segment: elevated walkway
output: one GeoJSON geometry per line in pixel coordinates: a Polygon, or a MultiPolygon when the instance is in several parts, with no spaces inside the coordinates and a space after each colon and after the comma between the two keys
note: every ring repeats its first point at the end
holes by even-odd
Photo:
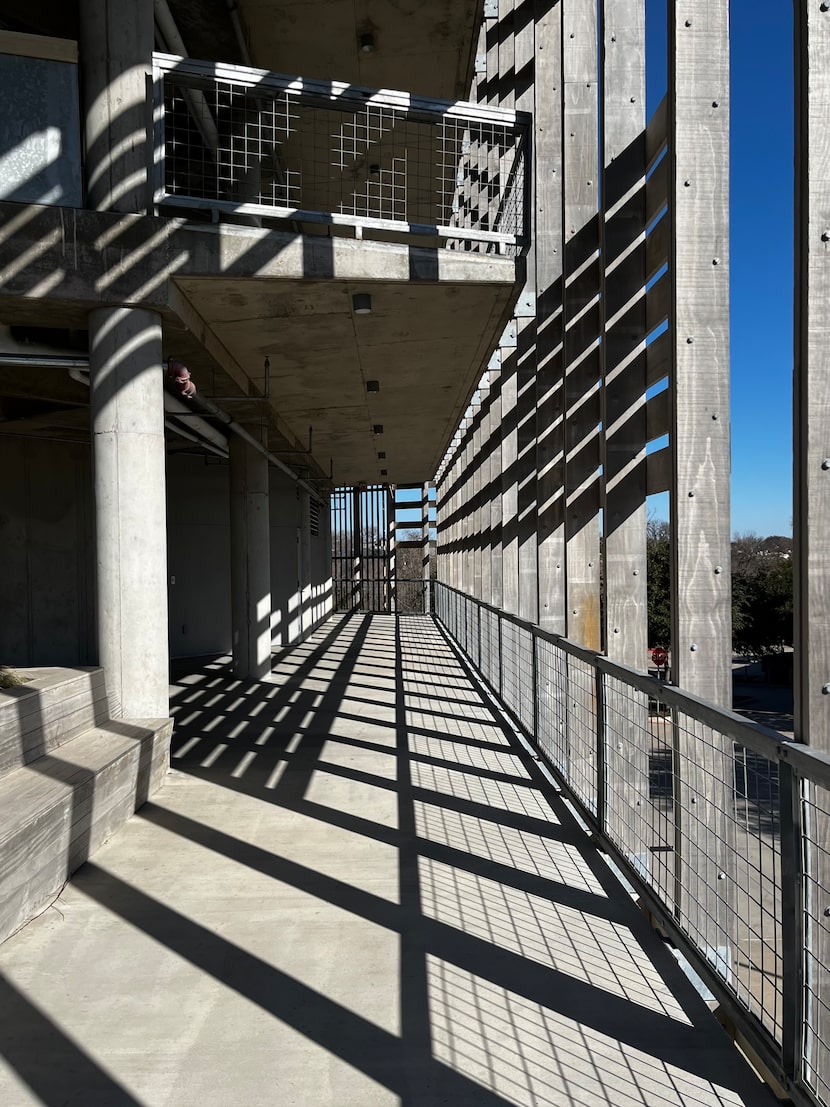
{"type": "Polygon", "coordinates": [[[301,1105],[307,1107],[570,1105],[604,1107],[705,1105],[759,1107],[773,1103],[557,795],[493,709],[434,622],[429,617],[345,616],[330,621],[305,644],[278,657],[270,683],[233,681],[223,661],[187,669],[176,682],[173,770],[164,788],[79,872],[53,907],[0,948],[0,1102],[12,1107],[46,1103],[142,1107],[301,1105]]]}

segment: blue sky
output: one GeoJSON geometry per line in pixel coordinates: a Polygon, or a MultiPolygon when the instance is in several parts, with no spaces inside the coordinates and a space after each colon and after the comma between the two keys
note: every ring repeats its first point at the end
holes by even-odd
{"type": "MultiPolygon", "coordinates": [[[[754,531],[760,535],[791,534],[792,492],[793,141],[793,88],[792,5],[784,0],[758,0],[731,4],[731,331],[732,403],[732,533],[754,531]]],[[[648,109],[650,114],[665,91],[665,30],[660,18],[666,0],[650,0],[648,7],[648,109]]],[[[667,497],[656,497],[650,506],[659,518],[668,518],[667,497]]]]}

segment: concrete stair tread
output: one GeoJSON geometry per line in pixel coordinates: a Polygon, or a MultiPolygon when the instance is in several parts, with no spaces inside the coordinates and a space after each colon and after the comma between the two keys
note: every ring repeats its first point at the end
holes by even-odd
{"type": "Polygon", "coordinates": [[[52,901],[72,872],[80,866],[160,787],[168,767],[172,718],[108,720],[63,743],[59,748],[5,774],[0,781],[0,943],[52,901]]]}
{"type": "Polygon", "coordinates": [[[54,693],[61,697],[66,695],[66,685],[74,683],[87,683],[99,675],[103,683],[103,671],[100,667],[90,666],[74,666],[72,667],[35,667],[28,669],[23,668],[19,670],[22,676],[32,676],[26,683],[9,688],[0,689],[0,719],[4,719],[4,711],[15,712],[19,717],[37,710],[40,703],[54,693]]]}
{"type": "Polygon", "coordinates": [[[57,668],[32,670],[35,679],[25,685],[0,691],[0,778],[24,765],[53,752],[69,741],[97,726],[104,726],[112,714],[102,668],[57,668]]]}
{"type": "Polygon", "coordinates": [[[43,811],[62,801],[82,783],[99,773],[155,735],[165,730],[172,730],[172,720],[164,719],[111,720],[100,726],[92,728],[64,743],[56,753],[49,753],[4,775],[0,780],[0,810],[4,811],[0,829],[0,844],[18,831],[22,822],[31,822],[43,811]]]}

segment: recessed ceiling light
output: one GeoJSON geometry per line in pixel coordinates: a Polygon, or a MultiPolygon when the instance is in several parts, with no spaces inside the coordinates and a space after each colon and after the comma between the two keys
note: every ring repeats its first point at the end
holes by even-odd
{"type": "Polygon", "coordinates": [[[386,469],[381,469],[380,471],[380,475],[382,476],[386,476],[388,474],[388,470],[386,469]]]}
{"type": "Polygon", "coordinates": [[[379,381],[375,380],[371,380],[366,382],[366,389],[368,393],[378,393],[380,390],[379,385],[379,381]]]}
{"type": "Polygon", "coordinates": [[[372,305],[371,296],[366,293],[356,293],[352,297],[353,310],[355,314],[369,314],[372,310],[372,305]]]}
{"type": "Polygon", "coordinates": [[[378,459],[382,460],[386,458],[386,452],[384,451],[379,451],[377,454],[378,459]]]}
{"type": "Polygon", "coordinates": [[[373,53],[376,47],[374,35],[370,32],[366,32],[360,35],[360,50],[364,53],[373,53]]]}
{"type": "Polygon", "coordinates": [[[373,432],[376,436],[384,433],[384,428],[382,424],[373,424],[373,432]]]}

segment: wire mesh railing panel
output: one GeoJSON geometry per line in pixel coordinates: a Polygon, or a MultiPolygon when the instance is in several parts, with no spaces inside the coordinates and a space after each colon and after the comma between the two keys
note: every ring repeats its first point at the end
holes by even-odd
{"type": "Polygon", "coordinates": [[[522,725],[530,737],[534,733],[534,707],[535,693],[533,669],[533,659],[534,647],[532,634],[508,619],[502,619],[502,699],[522,725]]]}
{"type": "Polygon", "coordinates": [[[499,618],[496,613],[486,608],[482,608],[480,613],[481,625],[481,662],[480,667],[482,674],[492,689],[498,689],[500,682],[500,639],[499,618]]]}
{"type": "Polygon", "coordinates": [[[575,794],[592,814],[596,814],[598,789],[597,767],[597,708],[595,671],[592,665],[573,655],[567,655],[567,726],[569,761],[568,781],[575,794]]]}
{"type": "Polygon", "coordinates": [[[519,646],[519,629],[516,624],[506,619],[502,619],[502,668],[501,697],[504,703],[514,714],[518,716],[520,679],[519,672],[521,662],[519,646]]]}
{"type": "Polygon", "coordinates": [[[403,93],[369,90],[343,84],[296,79],[254,70],[156,55],[160,141],[158,202],[249,212],[298,221],[328,223],[436,237],[451,249],[514,253],[524,236],[525,205],[525,125],[511,111],[440,101],[416,100],[403,93]]]}
{"type": "Polygon", "coordinates": [[[777,763],[741,746],[728,735],[677,709],[673,725],[678,794],[679,846],[679,888],[678,919],[681,927],[741,1002],[780,1041],[782,1024],[782,961],[781,844],[777,763]]]}
{"type": "Polygon", "coordinates": [[[672,721],[669,708],[659,700],[611,675],[604,677],[605,736],[605,831],[643,879],[653,887],[670,907],[674,908],[676,857],[672,721]]]}
{"type": "Polygon", "coordinates": [[[481,669],[481,642],[480,609],[478,605],[474,604],[470,610],[469,627],[469,655],[474,665],[477,669],[481,669]]]}
{"type": "Polygon", "coordinates": [[[538,706],[536,740],[540,750],[567,781],[570,777],[568,741],[568,678],[567,655],[545,639],[538,639],[536,648],[537,652],[536,692],[538,706]]]}
{"type": "Polygon", "coordinates": [[[799,1028],[804,1050],[802,1076],[821,1104],[830,1104],[830,970],[830,836],[830,793],[816,784],[804,788],[803,821],[805,841],[804,872],[804,975],[805,993],[802,1022],[799,1028]]]}
{"type": "MultiPolygon", "coordinates": [[[[619,859],[647,902],[765,1063],[785,1086],[798,1089],[798,1103],[830,1103],[830,758],[753,723],[466,597],[479,610],[482,672],[564,783],[608,849],[619,859]],[[498,654],[501,681],[493,679],[498,654]]],[[[455,590],[440,584],[438,610],[450,613],[455,590]]]]}
{"type": "Polygon", "coordinates": [[[743,746],[734,743],[735,785],[735,871],[733,988],[743,1004],[754,1013],[778,1042],[782,1040],[783,1008],[782,860],[778,764],[743,746]]]}

